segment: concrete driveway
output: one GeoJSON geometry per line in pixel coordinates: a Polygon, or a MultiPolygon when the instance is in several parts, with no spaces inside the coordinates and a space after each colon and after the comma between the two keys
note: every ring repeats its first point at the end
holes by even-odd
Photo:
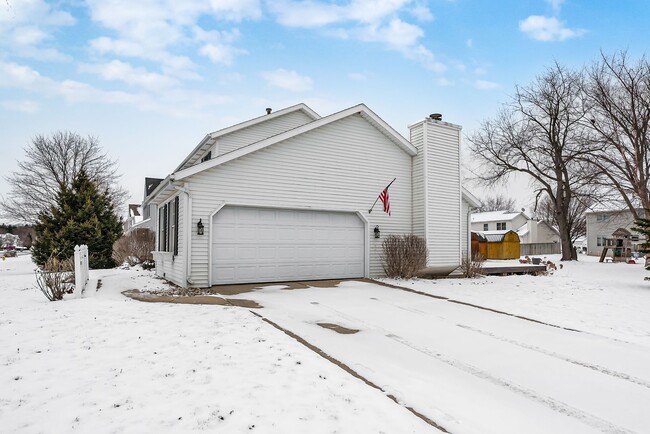
{"type": "Polygon", "coordinates": [[[598,432],[621,433],[646,432],[650,424],[650,355],[644,347],[599,336],[537,323],[479,308],[450,302],[365,281],[346,281],[312,288],[309,284],[287,286],[279,284],[239,295],[263,306],[257,313],[293,333],[354,370],[403,404],[412,408],[451,433],[585,433],[598,432]],[[336,326],[358,332],[340,333],[336,326]]]}

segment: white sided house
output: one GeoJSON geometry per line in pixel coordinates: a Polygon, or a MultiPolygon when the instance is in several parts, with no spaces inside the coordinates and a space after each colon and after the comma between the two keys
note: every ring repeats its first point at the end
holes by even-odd
{"type": "Polygon", "coordinates": [[[558,231],[545,221],[541,221],[529,218],[524,212],[498,211],[489,211],[491,212],[473,213],[471,217],[471,227],[473,232],[498,231],[505,231],[512,230],[518,233],[522,244],[560,243],[560,235],[558,231]]]}
{"type": "MultiPolygon", "coordinates": [[[[633,252],[637,252],[645,242],[645,238],[633,230],[635,226],[635,220],[632,212],[628,209],[621,210],[611,210],[589,211],[585,213],[586,219],[586,230],[587,234],[586,238],[587,250],[588,255],[600,256],[604,247],[615,248],[624,241],[628,251],[624,252],[626,256],[633,252]],[[617,231],[623,235],[619,238],[625,238],[626,240],[619,239],[614,235],[617,231]]],[[[644,218],[645,212],[641,209],[637,211],[639,216],[644,218]]]]}
{"type": "Polygon", "coordinates": [[[217,284],[370,277],[383,276],[381,253],[382,239],[389,234],[415,234],[426,238],[429,251],[428,267],[442,274],[453,272],[469,249],[469,211],[478,205],[476,199],[462,190],[460,174],[460,126],[429,118],[411,125],[411,141],[406,140],[363,103],[323,118],[304,104],[298,104],[207,135],[177,168],[146,194],[143,205],[155,221],[157,249],[154,253],[157,274],[183,287],[206,287],[217,284]],[[381,200],[370,213],[371,206],[380,193],[395,178],[389,190],[391,215],[383,212],[381,200]]]}

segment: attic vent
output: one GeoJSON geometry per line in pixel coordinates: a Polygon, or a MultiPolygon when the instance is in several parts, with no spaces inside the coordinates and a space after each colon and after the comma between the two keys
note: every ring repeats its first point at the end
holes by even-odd
{"type": "Polygon", "coordinates": [[[429,118],[433,120],[440,121],[442,120],[442,114],[438,113],[434,113],[429,115],[429,118]]]}
{"type": "Polygon", "coordinates": [[[267,116],[269,114],[271,114],[272,110],[272,108],[266,108],[266,112],[267,116]]]}

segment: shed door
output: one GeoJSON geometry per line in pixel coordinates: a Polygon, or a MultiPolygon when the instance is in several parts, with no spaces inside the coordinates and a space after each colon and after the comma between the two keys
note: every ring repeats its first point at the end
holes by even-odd
{"type": "Polygon", "coordinates": [[[365,261],[364,242],[365,228],[361,219],[355,213],[312,211],[226,206],[216,214],[213,221],[212,256],[212,284],[243,283],[364,277],[365,261]]]}

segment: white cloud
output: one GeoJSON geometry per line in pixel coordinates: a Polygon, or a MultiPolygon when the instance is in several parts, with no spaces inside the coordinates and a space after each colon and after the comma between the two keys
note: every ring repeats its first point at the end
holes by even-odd
{"type": "Polygon", "coordinates": [[[66,61],[70,58],[56,49],[51,33],[63,26],[69,26],[74,24],[75,20],[70,13],[58,9],[42,0],[19,0],[3,3],[0,7],[0,50],[17,57],[41,60],[66,61]]]}
{"type": "Polygon", "coordinates": [[[70,13],[62,10],[56,10],[47,2],[43,0],[13,0],[7,2],[0,7],[0,22],[5,26],[21,25],[27,23],[39,23],[39,26],[46,27],[68,26],[74,24],[75,20],[70,13]]]}
{"type": "Polygon", "coordinates": [[[554,17],[536,16],[534,15],[527,18],[519,23],[519,29],[533,39],[541,41],[561,41],[583,35],[586,31],[582,29],[571,29],[565,26],[565,24],[554,17]]]}
{"type": "Polygon", "coordinates": [[[560,12],[561,7],[565,0],[546,0],[552,8],[554,12],[556,14],[560,12]]]}
{"type": "Polygon", "coordinates": [[[59,81],[42,75],[32,68],[14,63],[0,61],[0,87],[20,89],[37,94],[38,96],[50,98],[60,98],[70,103],[112,104],[131,107],[148,112],[155,112],[178,117],[195,117],[204,115],[206,108],[230,102],[230,98],[218,95],[175,88],[156,93],[144,92],[130,92],[100,89],[87,83],[74,80],[67,80],[59,81]]]}
{"type": "Polygon", "coordinates": [[[471,39],[467,39],[466,42],[466,46],[469,48],[473,48],[473,40],[471,39]]]}
{"type": "Polygon", "coordinates": [[[498,83],[486,80],[483,80],[479,79],[474,81],[474,87],[480,90],[490,90],[495,89],[499,87],[498,83]]]}
{"type": "Polygon", "coordinates": [[[270,9],[274,13],[281,24],[286,26],[307,28],[320,27],[327,25],[348,22],[375,23],[385,18],[393,15],[410,2],[410,0],[352,0],[346,4],[327,3],[311,0],[295,1],[277,0],[269,4],[270,9]]]}
{"type": "Polygon", "coordinates": [[[310,77],[301,75],[295,71],[282,69],[278,69],[273,71],[266,71],[261,73],[261,75],[267,82],[271,86],[296,92],[306,91],[312,89],[312,80],[310,77]]]}
{"type": "Polygon", "coordinates": [[[79,66],[79,71],[97,75],[108,81],[121,81],[130,85],[155,90],[165,89],[177,84],[177,80],[164,75],[148,71],[144,68],[136,68],[129,64],[118,60],[114,60],[107,63],[83,64],[79,66]]]}
{"type": "Polygon", "coordinates": [[[41,108],[37,102],[29,100],[17,100],[13,101],[9,100],[5,100],[0,103],[0,107],[6,110],[11,111],[15,111],[25,113],[34,113],[36,112],[41,108]]]}
{"type": "Polygon", "coordinates": [[[428,7],[423,3],[417,2],[409,11],[410,15],[417,19],[419,21],[424,22],[428,22],[433,21],[434,17],[432,13],[428,7]]]}
{"type": "Polygon", "coordinates": [[[206,31],[197,26],[195,29],[195,38],[205,44],[198,50],[200,54],[209,58],[213,63],[231,66],[236,55],[247,54],[246,50],[236,48],[232,44],[240,37],[240,33],[238,29],[233,29],[229,31],[206,31]]]}
{"type": "Polygon", "coordinates": [[[350,73],[349,72],[348,77],[350,80],[359,81],[363,81],[367,80],[367,76],[365,74],[361,73],[355,73],[350,73]]]}
{"type": "Polygon", "coordinates": [[[420,27],[404,22],[398,18],[394,18],[385,26],[369,26],[362,29],[359,33],[362,40],[383,42],[392,48],[399,49],[404,49],[410,47],[416,46],[418,39],[422,37],[424,33],[420,27]]]}
{"type": "Polygon", "coordinates": [[[343,3],[329,3],[313,0],[292,1],[278,0],[269,4],[270,9],[280,24],[290,27],[311,28],[323,28],[327,35],[344,39],[356,39],[367,42],[382,43],[392,50],[398,51],[407,58],[419,62],[426,68],[435,72],[440,72],[446,69],[444,65],[436,60],[432,52],[420,42],[424,35],[424,30],[417,25],[405,21],[399,17],[401,12],[406,12],[423,22],[434,19],[429,10],[423,3],[410,0],[353,0],[343,3]]]}
{"type": "Polygon", "coordinates": [[[236,29],[221,31],[206,31],[197,25],[201,18],[209,17],[223,24],[229,22],[238,22],[245,19],[258,19],[262,15],[260,0],[185,0],[181,2],[173,0],[144,0],[133,3],[125,0],[88,0],[91,19],[96,23],[111,31],[115,36],[101,36],[90,41],[90,47],[99,54],[139,58],[159,62],[167,73],[180,78],[198,78],[195,72],[197,66],[189,57],[174,54],[177,48],[194,47],[198,53],[217,63],[228,65],[233,63],[235,56],[246,52],[233,46],[235,40],[239,33],[236,29]]]}

